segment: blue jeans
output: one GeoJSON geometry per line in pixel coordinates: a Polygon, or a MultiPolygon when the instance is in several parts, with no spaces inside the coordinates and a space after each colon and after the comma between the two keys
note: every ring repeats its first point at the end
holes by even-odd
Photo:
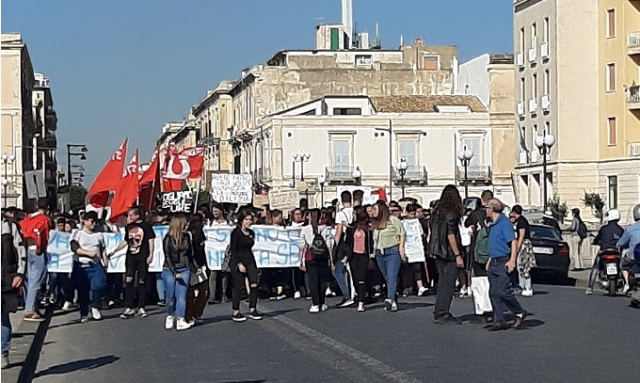
{"type": "Polygon", "coordinates": [[[386,282],[387,290],[387,299],[396,300],[397,281],[399,272],[401,265],[401,259],[399,251],[399,246],[397,245],[387,248],[382,251],[378,249],[375,250],[377,264],[386,282]]]}
{"type": "Polygon", "coordinates": [[[156,287],[158,295],[160,301],[164,301],[166,299],[165,290],[165,286],[163,280],[163,273],[156,273],[156,287]]]}
{"type": "Polygon", "coordinates": [[[47,273],[46,252],[41,255],[37,255],[34,250],[28,249],[27,262],[26,287],[25,312],[31,312],[35,311],[35,303],[42,284],[47,273]]]}
{"type": "Polygon", "coordinates": [[[339,286],[344,298],[349,300],[351,297],[350,284],[347,279],[347,273],[346,266],[345,262],[341,261],[336,261],[334,264],[334,269],[332,273],[339,286]]]}
{"type": "Polygon", "coordinates": [[[12,331],[11,324],[8,312],[2,312],[1,317],[1,352],[4,353],[9,351],[10,347],[11,333],[12,331]]]}
{"type": "Polygon", "coordinates": [[[190,272],[189,268],[182,268],[175,271],[182,277],[177,280],[171,270],[164,268],[162,275],[162,279],[164,282],[166,298],[166,310],[167,314],[181,318],[185,318],[187,292],[190,284],[190,272]]]}
{"type": "Polygon", "coordinates": [[[493,319],[494,323],[504,323],[505,319],[504,314],[505,308],[516,314],[520,314],[524,311],[515,297],[513,287],[508,273],[506,269],[506,263],[497,261],[493,259],[489,263],[488,276],[490,287],[489,294],[493,309],[493,319]]]}
{"type": "Polygon", "coordinates": [[[72,279],[78,292],[78,301],[80,308],[80,316],[85,318],[88,314],[89,307],[94,308],[99,308],[102,296],[102,292],[106,284],[106,276],[103,266],[99,263],[91,263],[87,265],[83,265],[78,262],[74,262],[74,267],[72,275],[72,279]]]}

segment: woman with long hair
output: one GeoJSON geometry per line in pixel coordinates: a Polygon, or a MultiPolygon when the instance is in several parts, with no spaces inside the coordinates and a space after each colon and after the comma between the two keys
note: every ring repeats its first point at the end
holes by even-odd
{"type": "Polygon", "coordinates": [[[207,302],[207,296],[209,288],[206,262],[205,245],[206,237],[203,230],[204,224],[204,216],[200,214],[194,214],[189,223],[188,230],[192,237],[193,255],[193,261],[196,271],[192,274],[189,288],[187,294],[187,300],[185,318],[190,325],[201,323],[205,305],[207,302]]]}
{"type": "Polygon", "coordinates": [[[231,257],[229,265],[233,279],[232,307],[233,313],[232,320],[236,322],[241,322],[246,321],[246,317],[240,313],[240,304],[242,293],[242,289],[245,285],[245,278],[248,278],[249,284],[249,312],[248,317],[255,320],[263,319],[256,309],[258,294],[258,272],[255,258],[252,251],[255,241],[255,233],[250,228],[253,222],[254,217],[248,210],[241,210],[237,217],[237,225],[231,233],[229,246],[231,257]]]}
{"type": "Polygon", "coordinates": [[[374,251],[374,247],[373,234],[371,230],[369,217],[366,207],[360,206],[354,207],[354,221],[351,226],[347,228],[346,235],[346,241],[350,251],[349,263],[353,276],[353,280],[356,290],[357,312],[365,312],[365,302],[367,290],[366,277],[367,277],[369,260],[374,251]]]}
{"type": "Polygon", "coordinates": [[[308,312],[315,313],[327,310],[328,306],[325,303],[325,291],[330,279],[330,270],[329,266],[331,245],[333,238],[329,227],[320,223],[320,209],[312,209],[307,211],[307,224],[301,229],[301,237],[304,243],[301,253],[301,269],[305,269],[312,301],[312,305],[308,312]]]}
{"type": "Polygon", "coordinates": [[[459,269],[464,267],[459,223],[464,212],[464,208],[460,194],[456,186],[448,184],[443,190],[441,197],[433,209],[431,217],[430,238],[428,250],[429,257],[435,258],[436,267],[438,272],[438,290],[434,312],[434,319],[437,324],[454,323],[460,323],[450,312],[450,307],[455,291],[455,285],[459,269]]]}
{"type": "Polygon", "coordinates": [[[396,312],[398,310],[396,292],[398,275],[402,262],[406,262],[405,249],[404,250],[406,232],[400,220],[396,217],[392,216],[386,204],[377,202],[374,206],[374,217],[372,222],[372,226],[374,234],[376,259],[381,272],[386,282],[387,290],[387,295],[385,301],[385,310],[396,312]]]}
{"type": "Polygon", "coordinates": [[[165,257],[162,278],[165,286],[166,306],[167,317],[165,323],[165,329],[172,329],[175,321],[177,331],[191,328],[185,317],[187,293],[190,284],[191,268],[194,254],[191,233],[187,232],[187,220],[185,214],[176,214],[171,219],[169,225],[169,229],[163,240],[163,248],[165,257]]]}

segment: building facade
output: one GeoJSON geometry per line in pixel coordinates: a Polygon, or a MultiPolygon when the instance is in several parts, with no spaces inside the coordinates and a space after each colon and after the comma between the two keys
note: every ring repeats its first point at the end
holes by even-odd
{"type": "Polygon", "coordinates": [[[515,187],[518,200],[522,204],[542,205],[545,184],[549,200],[555,195],[570,206],[583,207],[584,191],[597,191],[605,200],[608,208],[619,208],[625,218],[628,208],[640,200],[640,156],[637,148],[640,141],[640,114],[634,96],[639,76],[636,32],[640,29],[640,6],[638,0],[610,1],[586,0],[515,0],[514,4],[515,100],[516,120],[515,127],[517,144],[519,148],[518,163],[515,169],[515,187]],[[536,145],[536,136],[552,135],[555,141],[547,156],[547,174],[543,175],[543,160],[541,152],[536,145]]]}
{"type": "Polygon", "coordinates": [[[57,116],[49,83],[49,79],[40,73],[35,73],[35,84],[32,94],[32,110],[35,120],[35,133],[32,142],[34,149],[34,160],[33,158],[34,169],[42,170],[43,176],[47,190],[47,196],[50,206],[56,206],[57,200],[58,177],[57,172],[58,167],[57,158],[57,140],[56,136],[57,124],[57,116]]]}
{"type": "Polygon", "coordinates": [[[391,179],[392,199],[401,199],[403,184],[406,196],[415,198],[425,205],[438,197],[446,184],[458,184],[463,191],[464,171],[455,154],[464,147],[473,148],[474,156],[469,167],[468,178],[470,195],[477,195],[486,188],[494,189],[499,196],[509,203],[513,200],[512,188],[494,185],[492,169],[493,146],[490,116],[483,104],[473,96],[326,96],[309,101],[261,119],[254,134],[248,135],[243,143],[247,152],[255,152],[255,161],[249,165],[248,170],[257,182],[274,190],[293,189],[309,196],[311,207],[320,205],[320,186],[317,178],[324,175],[326,182],[323,186],[325,201],[336,197],[337,188],[346,185],[357,185],[386,189],[388,194],[391,179]],[[402,177],[396,166],[402,159],[407,162],[406,173],[402,177]]]}
{"type": "Polygon", "coordinates": [[[36,132],[35,121],[32,109],[32,93],[35,83],[34,71],[27,47],[19,33],[2,33],[1,38],[1,135],[2,167],[3,189],[3,203],[21,208],[29,208],[33,206],[26,197],[23,173],[34,169],[34,158],[37,152],[34,148],[33,142],[36,132]]]}

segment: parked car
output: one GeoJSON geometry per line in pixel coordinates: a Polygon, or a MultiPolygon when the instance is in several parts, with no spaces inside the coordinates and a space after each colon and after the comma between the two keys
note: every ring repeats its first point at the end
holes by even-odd
{"type": "Polygon", "coordinates": [[[531,241],[536,259],[537,266],[534,270],[547,273],[553,273],[557,281],[562,282],[567,280],[570,263],[570,256],[569,245],[562,238],[559,232],[553,227],[539,224],[530,224],[531,241]]]}

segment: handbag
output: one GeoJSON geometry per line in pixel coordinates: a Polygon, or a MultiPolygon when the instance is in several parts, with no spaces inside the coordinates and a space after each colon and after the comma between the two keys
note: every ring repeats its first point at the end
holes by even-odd
{"type": "Polygon", "coordinates": [[[190,286],[194,286],[199,284],[207,280],[208,278],[207,272],[207,268],[205,265],[197,270],[201,272],[199,273],[191,273],[190,280],[190,286]]]}
{"type": "Polygon", "coordinates": [[[221,271],[226,272],[231,272],[230,264],[231,258],[230,245],[225,249],[224,256],[221,266],[221,271]]]}
{"type": "Polygon", "coordinates": [[[488,277],[484,276],[479,277],[472,277],[471,282],[471,289],[473,296],[475,311],[476,315],[481,315],[493,312],[491,301],[489,295],[489,291],[490,287],[488,277]]]}

